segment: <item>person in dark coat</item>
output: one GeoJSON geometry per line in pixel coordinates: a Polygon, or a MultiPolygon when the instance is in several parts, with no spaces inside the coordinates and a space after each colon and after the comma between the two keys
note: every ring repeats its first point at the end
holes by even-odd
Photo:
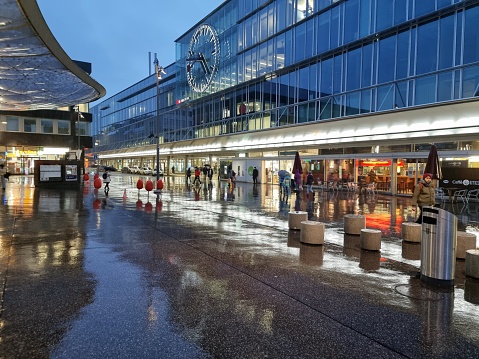
{"type": "Polygon", "coordinates": [[[252,174],[253,179],[253,183],[256,184],[257,184],[258,171],[257,167],[254,167],[252,174]]]}
{"type": "Polygon", "coordinates": [[[312,185],[313,187],[314,177],[311,171],[309,171],[309,172],[306,179],[307,191],[307,193],[313,192],[312,185]]]}

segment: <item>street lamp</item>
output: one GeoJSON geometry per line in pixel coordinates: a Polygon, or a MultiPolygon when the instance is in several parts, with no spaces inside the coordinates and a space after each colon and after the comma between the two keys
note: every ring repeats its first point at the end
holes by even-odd
{"type": "Polygon", "coordinates": [[[160,118],[160,105],[159,96],[160,92],[159,83],[162,77],[162,74],[167,74],[163,67],[159,65],[158,59],[155,53],[155,60],[154,60],[156,80],[156,111],[157,135],[150,134],[149,138],[156,137],[156,180],[159,181],[160,163],[160,155],[159,140],[160,118]]]}

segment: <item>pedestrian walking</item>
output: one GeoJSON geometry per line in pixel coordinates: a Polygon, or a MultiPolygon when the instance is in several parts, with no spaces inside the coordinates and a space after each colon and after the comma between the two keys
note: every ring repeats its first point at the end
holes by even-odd
{"type": "Polygon", "coordinates": [[[291,176],[289,172],[287,172],[284,177],[282,185],[283,189],[283,194],[288,198],[291,192],[291,176]]]}
{"type": "Polygon", "coordinates": [[[6,182],[8,178],[6,169],[4,165],[5,164],[0,164],[0,174],[2,186],[2,190],[5,190],[6,188],[6,182]]]}
{"type": "Polygon", "coordinates": [[[190,185],[191,183],[191,168],[189,167],[188,166],[186,174],[187,178],[187,184],[190,185]]]}
{"type": "Polygon", "coordinates": [[[109,185],[111,181],[111,179],[110,175],[108,171],[105,171],[102,176],[104,184],[104,192],[107,197],[110,189],[109,185]]]}
{"type": "Polygon", "coordinates": [[[201,186],[201,182],[200,178],[201,172],[199,168],[197,167],[195,167],[195,172],[194,174],[195,176],[193,184],[196,184],[198,182],[201,186]]]}
{"type": "Polygon", "coordinates": [[[208,174],[209,182],[210,184],[212,183],[213,173],[214,175],[212,167],[209,167],[208,170],[207,174],[208,174]]]}
{"type": "Polygon", "coordinates": [[[258,171],[257,167],[254,167],[252,174],[253,179],[253,183],[256,185],[257,183],[258,171]]]}
{"type": "Polygon", "coordinates": [[[427,206],[435,206],[435,193],[434,188],[432,184],[432,173],[423,173],[423,179],[418,182],[414,189],[414,193],[412,199],[413,212],[418,206],[419,210],[419,216],[416,221],[416,223],[422,224],[422,207],[427,206]]]}
{"type": "Polygon", "coordinates": [[[312,185],[313,187],[314,178],[311,171],[309,171],[309,172],[306,179],[307,191],[307,193],[313,192],[312,185]]]}

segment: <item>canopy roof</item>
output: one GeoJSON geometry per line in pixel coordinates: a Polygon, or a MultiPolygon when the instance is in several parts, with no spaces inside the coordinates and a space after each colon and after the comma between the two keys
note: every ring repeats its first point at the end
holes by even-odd
{"type": "Polygon", "coordinates": [[[30,0],[0,0],[0,111],[11,111],[45,109],[64,107],[91,102],[104,96],[106,92],[104,88],[73,62],[57,42],[44,20],[36,1],[30,0]]]}

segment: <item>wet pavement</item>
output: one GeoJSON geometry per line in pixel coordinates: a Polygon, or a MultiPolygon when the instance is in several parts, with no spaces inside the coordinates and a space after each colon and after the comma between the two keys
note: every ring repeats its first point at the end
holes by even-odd
{"type": "MultiPolygon", "coordinates": [[[[401,222],[414,220],[409,198],[380,195],[359,195],[352,192],[295,194],[281,201],[277,186],[241,183],[231,192],[223,182],[195,189],[186,186],[182,177],[165,179],[165,189],[158,203],[155,194],[136,190],[137,176],[113,174],[109,196],[87,184],[78,191],[35,189],[32,177],[11,177],[0,206],[0,278],[2,283],[0,317],[0,358],[404,358],[479,358],[479,280],[464,277],[464,261],[456,261],[455,287],[447,288],[427,285],[418,279],[420,245],[400,241],[401,222]],[[367,227],[382,230],[381,252],[359,250],[359,236],[344,235],[343,215],[360,212],[366,216],[367,227]],[[299,242],[299,232],[288,230],[288,211],[305,210],[310,219],[326,223],[325,246],[306,245],[299,242]]],[[[479,204],[467,205],[442,203],[442,207],[458,215],[460,229],[478,234],[479,204]]]]}

